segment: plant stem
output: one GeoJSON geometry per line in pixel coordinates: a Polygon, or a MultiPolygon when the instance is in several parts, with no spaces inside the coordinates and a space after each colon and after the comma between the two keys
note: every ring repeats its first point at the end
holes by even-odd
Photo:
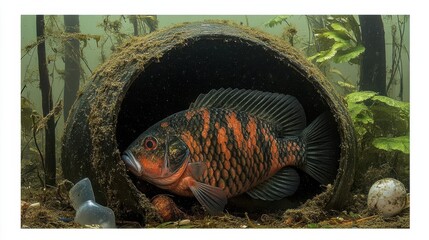
{"type": "MultiPolygon", "coordinates": [[[[52,118],[47,121],[47,126],[45,129],[45,157],[44,161],[45,179],[45,184],[53,186],[57,185],[56,184],[56,169],[55,146],[55,126],[54,119],[52,118]]],[[[49,75],[47,67],[46,54],[45,41],[43,41],[37,46],[38,54],[38,63],[39,71],[40,87],[42,95],[42,102],[43,116],[48,115],[51,110],[53,106],[52,97],[52,91],[49,80],[49,75]]],[[[38,40],[45,38],[45,26],[44,15],[36,15],[36,31],[38,40]]]]}
{"type": "MultiPolygon", "coordinates": [[[[36,135],[36,131],[37,127],[35,121],[35,117],[36,116],[32,115],[33,129],[33,137],[35,145],[40,157],[41,161],[42,168],[45,175],[46,175],[45,169],[44,158],[44,157],[38,145],[36,135]]],[[[38,176],[41,181],[42,185],[45,189],[46,186],[45,183],[40,176],[39,172],[37,171],[38,176]]]]}

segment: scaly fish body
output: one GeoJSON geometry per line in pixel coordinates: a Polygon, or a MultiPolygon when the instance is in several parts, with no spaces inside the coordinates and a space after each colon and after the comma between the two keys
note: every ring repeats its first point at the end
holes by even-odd
{"type": "MultiPolygon", "coordinates": [[[[205,169],[198,181],[220,188],[225,191],[227,198],[243,193],[274,175],[277,171],[286,166],[297,166],[302,159],[304,151],[304,147],[297,136],[286,140],[279,140],[276,135],[276,125],[260,119],[244,112],[238,112],[224,109],[208,108],[202,108],[178,113],[167,121],[160,122],[159,126],[171,126],[175,120],[185,127],[178,133],[189,148],[189,163],[200,162],[205,163],[205,169]]],[[[178,188],[168,189],[178,194],[192,196],[192,192],[188,189],[178,188]]],[[[185,174],[182,179],[189,177],[185,174]]]]}
{"type": "Polygon", "coordinates": [[[199,97],[190,109],[172,115],[152,126],[130,145],[123,157],[128,168],[136,175],[160,187],[182,196],[195,196],[204,207],[211,213],[222,211],[227,199],[246,192],[253,198],[268,200],[276,200],[294,194],[299,184],[299,177],[293,167],[301,168],[319,181],[324,183],[334,180],[336,169],[335,148],[339,148],[332,137],[332,129],[326,128],[326,114],[316,120],[305,129],[305,115],[299,103],[293,97],[279,94],[274,95],[257,91],[221,89],[199,97]],[[314,154],[321,154],[320,160],[328,159],[326,164],[315,166],[319,160],[314,161],[314,154]],[[306,151],[307,145],[316,151],[306,151]],[[326,145],[323,141],[329,141],[326,145]],[[321,144],[322,148],[317,147],[321,144]]]}

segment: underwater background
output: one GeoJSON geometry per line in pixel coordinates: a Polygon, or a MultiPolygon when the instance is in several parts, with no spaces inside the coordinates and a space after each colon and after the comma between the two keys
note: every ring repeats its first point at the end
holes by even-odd
{"type": "MultiPolygon", "coordinates": [[[[275,36],[292,45],[317,66],[347,103],[350,115],[354,123],[358,144],[358,156],[355,183],[353,187],[355,201],[344,214],[311,217],[307,216],[296,222],[290,216],[300,215],[276,216],[267,215],[257,223],[271,227],[306,227],[310,228],[329,227],[409,227],[409,213],[404,213],[388,223],[366,211],[364,204],[367,192],[373,182],[381,177],[394,177],[401,180],[409,190],[409,114],[410,84],[409,60],[410,38],[409,33],[410,25],[409,16],[403,15],[381,16],[384,31],[386,72],[385,93],[377,93],[377,89],[361,91],[361,59],[365,50],[359,28],[359,16],[311,15],[223,16],[149,15],[122,15],[98,16],[78,15],[79,27],[77,34],[64,26],[64,16],[44,16],[47,67],[50,86],[49,95],[52,99],[51,111],[48,119],[43,116],[37,53],[37,47],[40,43],[36,35],[36,15],[22,15],[21,20],[21,169],[22,199],[29,203],[45,201],[47,208],[59,210],[60,216],[69,219],[74,216],[67,200],[66,186],[59,166],[61,141],[64,130],[64,108],[70,109],[70,102],[66,102],[65,95],[68,91],[65,85],[67,53],[79,54],[79,83],[75,95],[81,94],[86,84],[90,84],[92,73],[126,42],[137,36],[141,36],[179,23],[210,20],[227,21],[239,25],[251,27],[275,36]],[[46,137],[43,130],[47,127],[49,119],[54,119],[55,129],[56,180],[54,185],[55,193],[33,190],[49,188],[43,150],[46,137]],[[65,44],[72,40],[77,46],[74,50],[66,49],[65,44]],[[376,160],[366,161],[375,156],[376,160]],[[344,220],[332,220],[338,217],[344,220]]],[[[63,221],[54,220],[49,211],[43,213],[39,212],[22,216],[22,227],[78,227],[63,221]]],[[[219,225],[207,226],[205,222],[184,225],[188,227],[239,227],[243,225],[256,227],[247,217],[237,218],[219,220],[219,225]]],[[[173,222],[159,227],[176,227],[173,222]]]]}

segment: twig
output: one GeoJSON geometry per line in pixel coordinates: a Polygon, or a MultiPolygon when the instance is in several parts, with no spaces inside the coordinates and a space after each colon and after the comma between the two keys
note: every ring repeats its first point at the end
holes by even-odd
{"type": "Polygon", "coordinates": [[[37,132],[42,129],[46,127],[48,120],[52,117],[59,114],[63,107],[63,105],[62,100],[59,100],[59,101],[55,107],[44,117],[40,120],[39,121],[37,125],[36,132],[37,132]]]}
{"type": "Polygon", "coordinates": [[[22,89],[21,91],[21,95],[27,86],[26,84],[25,84],[22,89]]]}
{"type": "MultiPolygon", "coordinates": [[[[37,142],[36,135],[36,128],[35,117],[36,116],[32,115],[33,129],[33,137],[36,148],[37,149],[41,159],[42,167],[42,168],[45,173],[44,159],[43,154],[42,154],[37,142]]],[[[37,170],[37,174],[42,183],[42,184],[45,189],[45,183],[40,176],[39,172],[37,170]]]]}
{"type": "Polygon", "coordinates": [[[47,187],[45,185],[45,183],[43,179],[40,174],[40,173],[38,169],[36,169],[37,176],[43,187],[43,188],[47,187]]]}
{"type": "Polygon", "coordinates": [[[369,220],[373,219],[377,217],[378,216],[374,215],[372,216],[371,216],[355,220],[347,221],[348,222],[344,222],[340,225],[349,225],[363,222],[369,220]]]}
{"type": "Polygon", "coordinates": [[[403,81],[402,60],[402,51],[403,41],[405,29],[405,16],[403,22],[399,21],[399,16],[397,16],[397,21],[399,32],[399,43],[396,42],[396,27],[395,29],[392,33],[392,65],[391,76],[389,82],[387,86],[387,91],[389,90],[391,85],[393,82],[397,72],[399,72],[400,82],[400,91],[399,96],[402,101],[403,97],[403,81]]]}
{"type": "Polygon", "coordinates": [[[257,226],[253,223],[249,217],[247,212],[245,212],[245,216],[250,227],[255,228],[257,228],[257,226]]]}
{"type": "Polygon", "coordinates": [[[398,71],[399,71],[400,79],[400,89],[399,96],[402,101],[403,99],[403,83],[402,58],[402,51],[403,39],[405,30],[405,26],[406,16],[404,16],[404,20],[401,24],[399,20],[399,15],[397,18],[398,22],[398,25],[401,25],[401,27],[399,27],[400,37],[400,46],[399,53],[400,65],[398,71]]]}

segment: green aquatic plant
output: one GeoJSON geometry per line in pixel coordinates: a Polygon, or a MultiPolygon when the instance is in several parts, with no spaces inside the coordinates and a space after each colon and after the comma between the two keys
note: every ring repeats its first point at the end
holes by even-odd
{"type": "Polygon", "coordinates": [[[383,150],[388,152],[393,151],[397,151],[401,152],[405,154],[409,154],[409,136],[401,136],[399,137],[384,137],[374,138],[372,145],[378,149],[383,150]]]}
{"type": "Polygon", "coordinates": [[[329,69],[329,73],[334,74],[340,77],[342,79],[334,82],[337,86],[339,86],[344,94],[349,94],[354,92],[357,90],[357,86],[353,83],[352,84],[352,80],[345,76],[340,70],[333,67],[330,67],[329,69]]]}
{"type": "Polygon", "coordinates": [[[131,23],[132,23],[134,31],[134,36],[142,35],[155,31],[158,27],[158,23],[159,23],[156,15],[129,15],[128,18],[131,23]]]}
{"type": "Polygon", "coordinates": [[[27,98],[23,96],[21,96],[21,132],[23,136],[23,138],[25,138],[29,137],[32,131],[33,124],[32,120],[33,116],[37,119],[41,119],[41,115],[36,111],[33,103],[27,98]]]}
{"type": "Polygon", "coordinates": [[[354,17],[352,16],[339,16],[337,17],[327,17],[328,24],[324,27],[319,29],[314,29],[316,40],[321,48],[321,50],[308,58],[311,61],[315,60],[318,64],[332,59],[336,63],[343,63],[347,62],[355,64],[359,64],[359,56],[365,51],[365,47],[361,43],[359,26],[354,17]]]}
{"type": "Polygon", "coordinates": [[[101,49],[101,62],[105,62],[107,58],[112,52],[116,51],[117,47],[133,36],[145,35],[158,29],[158,19],[156,15],[131,15],[127,17],[123,15],[117,16],[105,15],[101,23],[97,24],[97,27],[102,28],[104,32],[104,34],[101,39],[100,45],[101,49]],[[126,28],[127,20],[133,27],[133,33],[126,32],[126,28]],[[109,47],[111,52],[106,55],[105,48],[107,46],[109,47]]]}
{"type": "Polygon", "coordinates": [[[400,101],[368,91],[349,93],[345,98],[347,102],[349,112],[353,122],[357,139],[358,150],[357,175],[355,184],[359,187],[369,187],[372,181],[382,177],[395,177],[407,185],[409,181],[409,125],[410,103],[400,101]]]}
{"type": "Polygon", "coordinates": [[[294,43],[294,39],[296,36],[298,32],[297,28],[289,23],[287,20],[288,18],[288,16],[276,16],[268,21],[264,24],[266,28],[267,27],[272,28],[283,23],[286,23],[287,25],[283,30],[281,36],[281,37],[283,40],[287,40],[293,47],[294,43]]]}
{"type": "Polygon", "coordinates": [[[270,28],[274,27],[278,25],[282,25],[280,24],[285,23],[288,25],[289,25],[288,20],[287,22],[288,16],[277,16],[273,18],[268,21],[264,24],[266,27],[270,27],[270,28]]]}

